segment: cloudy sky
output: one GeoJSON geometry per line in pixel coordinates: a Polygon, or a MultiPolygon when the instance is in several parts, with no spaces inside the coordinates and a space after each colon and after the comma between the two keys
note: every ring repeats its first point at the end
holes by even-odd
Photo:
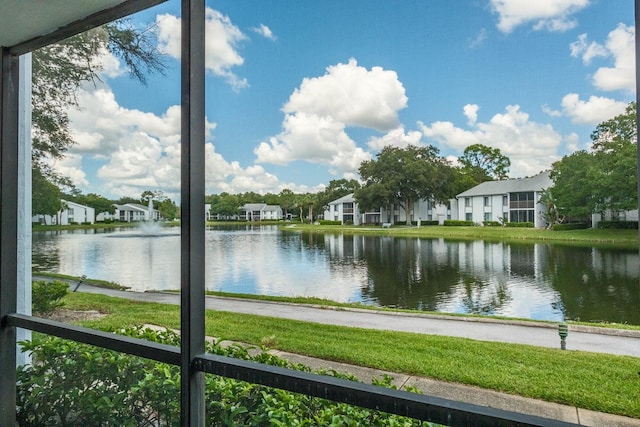
{"type": "MultiPolygon", "coordinates": [[[[287,187],[295,192],[318,192],[333,179],[358,177],[358,164],[375,156],[383,146],[433,145],[453,161],[472,143],[498,148],[511,159],[510,177],[530,176],[550,167],[551,163],[576,150],[590,147],[590,134],[597,124],[622,112],[629,101],[635,99],[633,0],[443,0],[257,1],[220,0],[208,4],[206,35],[207,193],[278,192],[287,187]]],[[[102,81],[87,86],[79,98],[80,108],[69,113],[77,143],[56,167],[85,193],[94,192],[113,198],[140,195],[143,190],[161,190],[179,201],[180,128],[179,59],[180,29],[179,2],[173,1],[132,17],[132,25],[154,28],[169,67],[165,76],[152,76],[146,86],[129,78],[123,65],[105,56],[102,81]]]]}

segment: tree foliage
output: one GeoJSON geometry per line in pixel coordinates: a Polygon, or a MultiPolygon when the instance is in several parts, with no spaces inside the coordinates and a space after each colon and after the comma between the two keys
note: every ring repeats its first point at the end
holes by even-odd
{"type": "Polygon", "coordinates": [[[314,212],[317,214],[324,212],[328,207],[330,202],[345,196],[349,194],[353,193],[361,187],[360,183],[354,179],[344,179],[331,180],[326,188],[322,191],[316,194],[316,199],[314,203],[314,212]]]}
{"type": "Polygon", "coordinates": [[[636,103],[630,103],[624,113],[600,124],[592,134],[593,150],[589,152],[582,150],[564,157],[553,165],[551,176],[554,183],[553,192],[560,210],[567,216],[587,216],[595,212],[602,212],[609,209],[615,211],[637,209],[637,145],[636,122],[636,103]]]}
{"type": "Polygon", "coordinates": [[[459,157],[459,161],[462,166],[462,171],[472,177],[476,185],[486,181],[507,179],[510,165],[510,159],[502,154],[498,148],[493,148],[480,144],[473,144],[464,149],[463,155],[459,157]]]}
{"type": "Polygon", "coordinates": [[[49,181],[38,169],[34,169],[32,175],[32,215],[48,215],[53,216],[57,214],[62,207],[61,197],[62,195],[59,187],[49,181]]]}
{"type": "Polygon", "coordinates": [[[398,205],[404,210],[408,219],[414,202],[421,199],[444,202],[452,195],[453,187],[453,169],[445,159],[439,156],[439,150],[433,146],[419,147],[410,145],[405,148],[399,148],[390,146],[384,147],[375,159],[363,162],[358,170],[364,183],[361,188],[355,191],[355,197],[361,209],[365,210],[398,205]]]}
{"type": "Polygon", "coordinates": [[[50,180],[69,184],[64,178],[53,173],[45,159],[59,159],[74,142],[69,125],[68,108],[77,105],[77,96],[83,84],[97,81],[102,68],[99,59],[104,53],[109,52],[124,61],[131,76],[144,83],[147,75],[154,72],[164,73],[164,57],[157,51],[154,32],[148,29],[140,30],[131,26],[126,19],[99,27],[39,49],[32,53],[32,139],[33,143],[32,156],[34,167],[50,180]]]}

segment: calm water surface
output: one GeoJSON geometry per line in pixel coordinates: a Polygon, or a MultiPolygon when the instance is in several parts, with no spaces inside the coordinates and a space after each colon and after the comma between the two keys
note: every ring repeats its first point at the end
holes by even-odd
{"type": "MultiPolygon", "coordinates": [[[[210,227],[206,232],[206,280],[208,290],[283,296],[314,296],[339,301],[454,313],[491,314],[552,321],[565,319],[640,324],[640,258],[637,251],[616,249],[586,248],[549,244],[460,241],[284,232],[273,226],[210,227]]],[[[149,290],[178,289],[180,279],[179,230],[174,227],[152,237],[127,229],[39,232],[33,234],[33,265],[45,271],[114,281],[138,291],[149,290]]]]}

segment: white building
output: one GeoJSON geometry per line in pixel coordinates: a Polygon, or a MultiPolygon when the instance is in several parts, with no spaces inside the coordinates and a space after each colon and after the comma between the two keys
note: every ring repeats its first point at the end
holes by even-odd
{"type": "Polygon", "coordinates": [[[94,208],[69,201],[61,200],[62,204],[62,208],[55,216],[49,215],[37,214],[32,217],[32,222],[39,223],[45,225],[64,225],[88,223],[91,224],[95,223],[96,218],[94,208]]]}
{"type": "Polygon", "coordinates": [[[505,180],[484,182],[456,196],[457,202],[457,207],[452,205],[452,219],[472,221],[478,225],[486,221],[523,222],[532,222],[537,229],[547,226],[543,216],[546,211],[545,206],[538,203],[541,191],[553,186],[548,170],[532,177],[505,180]]]}
{"type": "MultiPolygon", "coordinates": [[[[354,198],[354,193],[349,194],[344,196],[329,203],[327,211],[325,210],[323,218],[326,220],[339,221],[343,224],[361,225],[363,219],[356,202],[354,198]]],[[[370,222],[381,222],[379,221],[375,221],[375,212],[367,213],[368,217],[373,220],[370,222]]]]}
{"type": "Polygon", "coordinates": [[[283,212],[281,207],[276,205],[268,205],[264,203],[254,203],[250,204],[246,204],[240,208],[240,220],[252,221],[275,220],[283,220],[283,212]]]}
{"type": "Polygon", "coordinates": [[[128,203],[121,205],[116,204],[116,209],[115,218],[122,222],[152,221],[156,221],[160,219],[160,212],[152,206],[146,206],[134,203],[128,203]]]}

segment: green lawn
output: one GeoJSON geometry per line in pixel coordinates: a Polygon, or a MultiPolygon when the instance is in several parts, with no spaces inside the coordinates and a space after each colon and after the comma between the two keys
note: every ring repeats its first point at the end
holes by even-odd
{"type": "MultiPolygon", "coordinates": [[[[640,358],[548,349],[521,345],[482,342],[466,339],[333,326],[250,315],[208,311],[206,329],[207,335],[259,345],[266,339],[273,348],[325,359],[470,385],[600,411],[640,418],[640,358]]],[[[149,323],[171,328],[179,328],[179,310],[177,306],[138,302],[92,294],[72,293],[65,298],[67,308],[85,310],[90,308],[110,314],[104,318],[85,322],[85,326],[110,330],[149,323]]]]}
{"type": "Polygon", "coordinates": [[[600,245],[611,245],[623,247],[638,247],[638,230],[590,229],[559,231],[529,228],[449,226],[395,226],[389,229],[383,229],[379,227],[357,226],[337,226],[291,223],[280,228],[286,231],[301,231],[325,233],[363,234],[378,235],[385,235],[401,237],[413,237],[459,239],[477,239],[507,241],[519,240],[546,241],[561,243],[600,245]]]}

